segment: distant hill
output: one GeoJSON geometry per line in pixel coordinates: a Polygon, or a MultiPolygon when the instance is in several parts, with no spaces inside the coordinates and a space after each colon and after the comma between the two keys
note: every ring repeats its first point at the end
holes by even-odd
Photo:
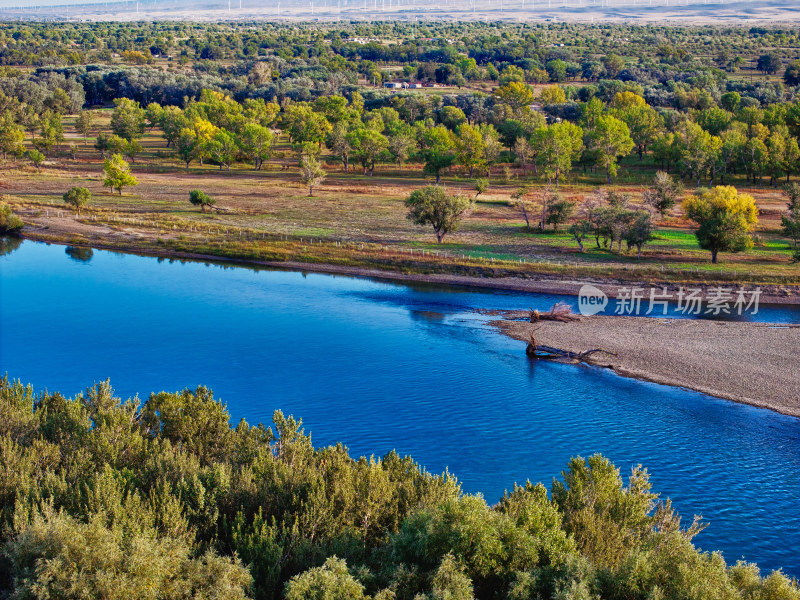
{"type": "Polygon", "coordinates": [[[313,21],[352,20],[411,20],[556,21],[635,21],[659,23],[670,22],[690,24],[742,23],[783,24],[800,21],[800,2],[796,0],[768,0],[699,2],[695,0],[442,0],[436,3],[425,0],[136,0],[115,1],[94,0],[0,0],[0,19],[113,20],[249,20],[253,19],[313,21]]]}

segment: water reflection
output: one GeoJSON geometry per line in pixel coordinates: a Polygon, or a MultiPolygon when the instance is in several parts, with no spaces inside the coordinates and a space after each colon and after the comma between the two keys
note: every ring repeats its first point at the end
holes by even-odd
{"type": "Polygon", "coordinates": [[[67,246],[65,250],[65,254],[75,261],[88,263],[94,255],[93,249],[87,247],[67,246]]]}
{"type": "Polygon", "coordinates": [[[21,245],[23,241],[23,238],[16,236],[0,236],[0,257],[11,253],[18,249],[21,245]]]}

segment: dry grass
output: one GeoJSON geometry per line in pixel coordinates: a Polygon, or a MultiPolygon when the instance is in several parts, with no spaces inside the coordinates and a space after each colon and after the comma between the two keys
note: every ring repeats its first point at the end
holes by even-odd
{"type": "MultiPolygon", "coordinates": [[[[165,149],[163,140],[151,134],[144,138],[145,152],[132,167],[140,184],[118,196],[103,188],[99,154],[76,139],[77,153],[75,160],[61,159],[40,170],[8,162],[3,170],[2,189],[36,224],[47,225],[47,219],[37,212],[35,207],[65,210],[60,196],[76,184],[88,187],[94,195],[87,215],[100,221],[84,221],[79,233],[91,241],[93,227],[115,214],[119,219],[157,221],[170,239],[172,228],[189,238],[198,230],[206,231],[205,237],[192,243],[214,246],[207,231],[242,231],[261,236],[312,239],[317,243],[311,259],[322,260],[321,243],[343,253],[337,242],[370,243],[406,254],[411,249],[448,252],[452,256],[513,270],[548,270],[539,263],[553,263],[554,269],[622,276],[638,273],[650,277],[692,278],[717,278],[780,282],[800,282],[800,266],[791,263],[788,244],[777,236],[781,211],[785,204],[778,188],[741,188],[754,196],[762,213],[759,233],[761,244],[751,253],[723,256],[721,265],[711,266],[708,253],[700,250],[679,210],[661,226],[657,239],[645,248],[641,262],[632,254],[618,254],[591,248],[593,242],[586,244],[587,253],[579,253],[576,245],[566,233],[533,234],[525,230],[522,216],[511,206],[510,195],[519,186],[519,179],[506,182],[494,175],[490,190],[478,198],[474,210],[458,232],[447,237],[442,247],[437,245],[432,232],[408,222],[403,202],[411,190],[426,183],[417,164],[398,170],[396,165],[379,165],[374,177],[362,175],[360,169],[346,175],[338,164],[312,198],[297,180],[296,167],[284,168],[272,162],[258,172],[241,163],[228,170],[194,164],[188,171],[174,159],[157,157],[165,149]],[[204,214],[187,201],[191,189],[201,189],[218,200],[217,210],[204,214]]],[[[578,174],[572,182],[560,188],[563,196],[579,205],[593,193],[601,176],[578,174]]],[[[632,159],[628,167],[631,181],[621,181],[617,187],[638,199],[644,182],[652,171],[632,159]]],[[[444,179],[449,190],[474,195],[473,182],[454,172],[444,179]]],[[[64,221],[59,226],[64,235],[70,235],[70,226],[64,221]]]]}

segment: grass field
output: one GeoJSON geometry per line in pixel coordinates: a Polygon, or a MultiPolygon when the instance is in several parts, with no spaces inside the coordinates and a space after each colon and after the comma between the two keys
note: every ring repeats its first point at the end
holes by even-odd
{"type": "MultiPolygon", "coordinates": [[[[2,192],[32,226],[28,236],[77,243],[98,243],[129,248],[169,249],[251,259],[295,260],[369,266],[407,271],[468,273],[487,276],[514,274],[529,276],[541,273],[648,279],[800,283],[800,265],[791,262],[790,242],[779,235],[780,212],[786,207],[780,189],[746,187],[743,178],[730,182],[755,197],[761,213],[755,249],[746,253],[721,255],[719,264],[711,265],[709,253],[699,249],[689,224],[678,209],[658,226],[654,240],[645,247],[640,261],[634,252],[618,252],[596,247],[593,239],[586,239],[583,254],[567,232],[528,232],[521,214],[512,206],[511,195],[523,181],[533,183],[535,197],[545,186],[530,175],[525,181],[514,166],[511,181],[504,178],[504,165],[494,166],[489,191],[477,199],[474,210],[457,233],[448,235],[440,246],[431,231],[408,222],[403,202],[412,190],[427,183],[420,165],[378,165],[374,177],[362,175],[360,169],[346,175],[336,158],[324,155],[328,177],[311,198],[298,179],[295,157],[284,139],[277,145],[275,157],[259,171],[240,163],[227,170],[194,164],[187,170],[167,149],[156,131],[142,139],[145,150],[132,166],[140,184],[117,195],[102,187],[102,161],[90,142],[69,134],[66,143],[75,145],[75,157],[50,161],[39,170],[7,160],[2,169],[2,192]],[[65,206],[60,196],[76,184],[90,188],[93,195],[90,206],[78,217],[65,206]],[[219,201],[214,211],[204,213],[187,201],[191,189],[201,189],[219,201]]],[[[636,203],[657,166],[633,156],[626,159],[613,187],[631,194],[636,203]]],[[[559,192],[579,205],[605,182],[603,174],[575,173],[559,192]]],[[[473,195],[473,181],[455,169],[443,179],[449,190],[473,195]]]]}

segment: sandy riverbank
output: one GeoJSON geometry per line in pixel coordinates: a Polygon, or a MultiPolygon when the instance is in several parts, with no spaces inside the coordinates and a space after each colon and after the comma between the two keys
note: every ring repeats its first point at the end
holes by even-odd
{"type": "Polygon", "coordinates": [[[544,322],[534,325],[522,321],[502,320],[496,323],[509,336],[527,342],[534,329],[537,343],[577,352],[598,348],[606,352],[595,355],[594,364],[612,368],[619,374],[664,384],[692,389],[711,395],[800,417],[800,328],[754,323],[645,318],[639,317],[593,316],[572,323],[544,322]]]}

